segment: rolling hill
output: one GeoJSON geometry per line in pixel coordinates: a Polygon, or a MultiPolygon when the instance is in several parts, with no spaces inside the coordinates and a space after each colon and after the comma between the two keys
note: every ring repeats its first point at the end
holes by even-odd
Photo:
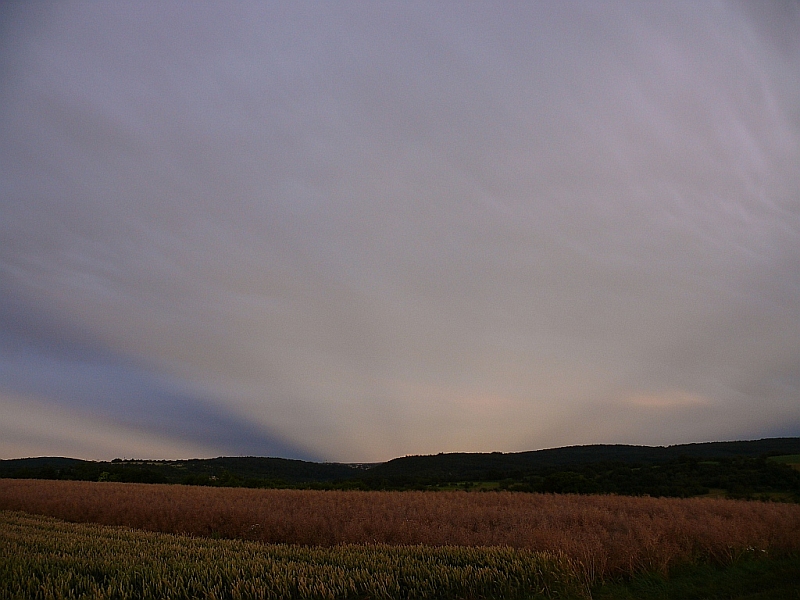
{"type": "Polygon", "coordinates": [[[176,461],[138,460],[89,461],[62,457],[25,458],[0,461],[0,478],[34,478],[248,487],[293,487],[327,489],[493,489],[533,492],[588,493],[665,496],[725,495],[732,497],[800,501],[800,471],[792,467],[790,455],[800,455],[800,438],[772,438],[750,441],[712,442],[659,447],[624,445],[584,445],[515,453],[452,453],[403,457],[375,464],[320,463],[280,458],[258,457],[225,457],[176,461]]]}

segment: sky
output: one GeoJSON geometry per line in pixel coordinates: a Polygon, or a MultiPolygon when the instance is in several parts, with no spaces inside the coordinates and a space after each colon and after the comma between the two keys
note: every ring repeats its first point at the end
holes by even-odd
{"type": "Polygon", "coordinates": [[[348,462],[382,461],[409,454],[527,450],[590,443],[666,444],[800,435],[800,2],[590,2],[12,2],[0,7],[0,458],[59,456],[92,459],[254,455],[348,462]]]}

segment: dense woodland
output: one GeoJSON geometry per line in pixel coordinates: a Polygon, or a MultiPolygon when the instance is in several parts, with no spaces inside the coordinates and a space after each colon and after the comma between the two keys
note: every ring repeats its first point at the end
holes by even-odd
{"type": "Polygon", "coordinates": [[[579,446],[521,453],[461,453],[403,457],[384,463],[359,465],[335,463],[320,463],[276,458],[232,457],[178,461],[149,461],[116,459],[110,462],[57,458],[32,458],[0,461],[0,477],[148,483],[178,483],[191,485],[266,488],[396,490],[432,490],[451,489],[590,494],[612,494],[663,497],[687,497],[713,495],[737,498],[800,502],[800,438],[776,438],[744,442],[725,442],[662,447],[611,445],[579,446]]]}

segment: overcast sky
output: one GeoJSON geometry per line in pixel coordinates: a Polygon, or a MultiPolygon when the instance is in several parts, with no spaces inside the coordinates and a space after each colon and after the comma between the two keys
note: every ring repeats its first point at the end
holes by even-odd
{"type": "Polygon", "coordinates": [[[265,455],[336,461],[377,461],[404,455],[459,451],[517,451],[587,443],[671,444],[800,434],[800,4],[796,2],[588,2],[236,2],[4,2],[0,16],[0,458],[57,455],[96,459],[265,455]]]}

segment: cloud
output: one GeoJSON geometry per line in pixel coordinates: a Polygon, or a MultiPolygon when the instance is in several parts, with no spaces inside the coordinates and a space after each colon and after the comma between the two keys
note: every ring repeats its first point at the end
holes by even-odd
{"type": "Polygon", "coordinates": [[[799,428],[800,292],[800,57],[788,31],[799,15],[773,6],[758,14],[738,4],[574,4],[464,7],[460,11],[424,4],[302,6],[298,5],[94,5],[79,3],[8,9],[13,26],[3,34],[0,193],[0,311],[6,348],[0,371],[0,391],[43,399],[66,410],[95,410],[118,423],[227,451],[367,460],[441,450],[520,450],[587,441],[685,442],[799,428]],[[627,398],[707,398],[709,403],[679,405],[666,423],[644,405],[633,411],[627,398]]]}
{"type": "Polygon", "coordinates": [[[107,460],[116,457],[129,457],[163,459],[177,459],[189,456],[202,456],[206,448],[200,444],[183,443],[169,436],[159,436],[149,432],[121,427],[117,424],[92,415],[64,409],[31,397],[11,396],[4,393],[0,395],[0,455],[4,458],[16,458],[46,456],[82,457],[86,459],[107,460]]]}
{"type": "Polygon", "coordinates": [[[627,399],[627,402],[636,407],[652,408],[657,410],[662,409],[668,410],[677,408],[707,405],[711,403],[709,399],[695,394],[672,390],[673,391],[651,394],[637,394],[627,399]]]}
{"type": "Polygon", "coordinates": [[[154,452],[172,448],[172,455],[179,448],[193,450],[195,456],[241,455],[246,454],[318,458],[300,445],[287,442],[263,425],[208,395],[201,389],[177,378],[171,378],[128,357],[107,349],[100,343],[74,331],[66,323],[54,324],[43,311],[21,305],[7,294],[0,293],[4,300],[0,314],[0,380],[9,418],[8,427],[17,427],[23,418],[26,402],[30,399],[32,420],[22,433],[18,431],[13,439],[32,435],[32,447],[46,448],[57,447],[52,443],[44,443],[47,431],[53,431],[59,415],[74,415],[55,436],[57,440],[85,450],[94,457],[101,455],[108,460],[109,444],[117,431],[126,447],[143,449],[151,442],[154,452]],[[84,436],[85,430],[98,426],[96,436],[84,436]],[[69,431],[76,426],[81,431],[69,431]]]}

